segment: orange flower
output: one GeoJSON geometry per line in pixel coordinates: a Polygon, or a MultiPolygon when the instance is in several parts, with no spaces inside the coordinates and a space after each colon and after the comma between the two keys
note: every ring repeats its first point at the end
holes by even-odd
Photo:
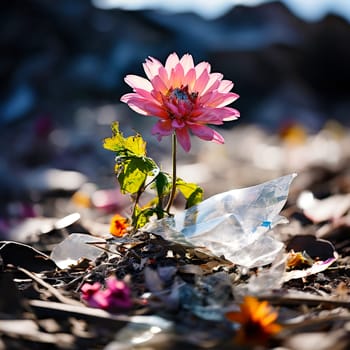
{"type": "Polygon", "coordinates": [[[266,300],[261,302],[252,296],[246,296],[243,302],[240,306],[240,312],[227,312],[226,317],[231,321],[236,322],[241,324],[241,326],[237,333],[235,340],[240,344],[264,344],[268,341],[270,337],[278,333],[282,327],[275,322],[278,316],[277,312],[274,312],[266,300]]]}
{"type": "Polygon", "coordinates": [[[129,226],[128,219],[127,219],[122,216],[118,214],[117,214],[113,216],[110,223],[110,233],[114,236],[121,237],[125,235],[129,226]]]}
{"type": "Polygon", "coordinates": [[[304,252],[295,252],[292,250],[291,250],[288,255],[287,261],[286,264],[288,269],[290,269],[307,266],[312,266],[313,264],[313,260],[304,252]]]}

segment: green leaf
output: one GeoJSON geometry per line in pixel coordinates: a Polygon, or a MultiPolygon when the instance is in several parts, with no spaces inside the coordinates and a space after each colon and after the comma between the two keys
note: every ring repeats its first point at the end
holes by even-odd
{"type": "Polygon", "coordinates": [[[170,193],[171,189],[171,179],[168,174],[160,171],[155,180],[155,185],[159,199],[170,193]]]}
{"type": "Polygon", "coordinates": [[[149,208],[141,209],[141,208],[137,206],[136,209],[135,213],[135,217],[133,219],[133,226],[137,229],[142,227],[149,222],[149,220],[156,212],[157,211],[153,208],[149,208]]]}
{"type": "Polygon", "coordinates": [[[122,194],[128,193],[132,194],[137,193],[141,189],[145,182],[148,176],[152,176],[159,170],[157,165],[151,158],[145,157],[123,157],[123,161],[116,165],[116,171],[122,194]]]}
{"type": "Polygon", "coordinates": [[[185,198],[186,200],[186,209],[201,202],[203,199],[203,190],[201,187],[194,183],[188,183],[179,178],[178,178],[176,182],[176,185],[179,190],[185,198]]]}
{"type": "Polygon", "coordinates": [[[138,134],[131,136],[125,138],[119,129],[119,123],[115,121],[112,125],[112,130],[113,136],[109,138],[104,139],[103,148],[116,152],[118,156],[129,156],[133,155],[138,157],[142,157],[146,156],[146,143],[143,139],[140,134],[138,134]]]}
{"type": "Polygon", "coordinates": [[[187,199],[186,204],[186,209],[191,207],[203,201],[203,190],[201,187],[197,187],[191,194],[187,199]]]}

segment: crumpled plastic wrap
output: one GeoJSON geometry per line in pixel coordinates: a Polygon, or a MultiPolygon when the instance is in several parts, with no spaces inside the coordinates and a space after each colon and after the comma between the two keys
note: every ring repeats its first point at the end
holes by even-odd
{"type": "Polygon", "coordinates": [[[152,232],[168,240],[200,247],[205,247],[218,256],[223,256],[235,264],[251,268],[266,265],[272,262],[283,247],[283,243],[272,238],[268,233],[276,224],[288,222],[285,218],[279,215],[287,200],[290,184],[297,174],[290,174],[258,185],[229,191],[215,195],[173,217],[151,222],[145,226],[144,230],[152,232]]]}
{"type": "Polygon", "coordinates": [[[72,233],[65,239],[54,247],[50,255],[50,257],[56,264],[59,268],[63,269],[67,268],[71,265],[77,264],[81,258],[86,258],[90,260],[94,260],[103,253],[103,250],[90,243],[99,243],[103,244],[107,242],[105,240],[99,237],[95,237],[87,234],[81,233],[72,233]]]}

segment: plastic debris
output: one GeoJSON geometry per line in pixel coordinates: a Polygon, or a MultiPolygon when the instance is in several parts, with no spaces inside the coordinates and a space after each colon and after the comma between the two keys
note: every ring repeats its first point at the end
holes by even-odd
{"type": "Polygon", "coordinates": [[[95,259],[103,253],[103,250],[89,243],[95,242],[98,243],[107,243],[104,239],[86,234],[78,233],[72,233],[65,239],[62,242],[55,246],[51,253],[50,257],[56,264],[59,268],[63,269],[67,268],[71,265],[77,264],[80,259],[85,258],[91,260],[95,259]]]}
{"type": "Polygon", "coordinates": [[[333,221],[337,220],[347,213],[350,208],[350,194],[340,194],[331,196],[322,200],[315,198],[311,191],[303,191],[300,195],[297,201],[297,204],[300,209],[302,209],[306,217],[313,221],[314,223],[318,223],[329,220],[333,221]]]}
{"type": "Polygon", "coordinates": [[[286,254],[282,250],[276,257],[269,268],[260,268],[254,275],[253,273],[246,283],[241,283],[237,285],[233,288],[234,300],[243,300],[244,296],[247,295],[258,296],[266,294],[281,287],[284,281],[284,276],[286,264],[286,254]]]}
{"type": "Polygon", "coordinates": [[[19,242],[9,241],[0,241],[0,259],[3,266],[10,265],[15,266],[19,266],[23,268],[29,269],[34,272],[40,272],[46,270],[55,269],[56,267],[55,263],[45,254],[29,245],[24,244],[19,242]]]}
{"type": "Polygon", "coordinates": [[[232,283],[228,273],[224,272],[218,272],[211,275],[197,278],[195,286],[193,286],[187,283],[182,284],[179,289],[179,296],[182,307],[191,311],[193,314],[202,319],[219,322],[224,320],[225,307],[227,307],[232,301],[232,283]]]}
{"type": "Polygon", "coordinates": [[[131,350],[139,347],[153,349],[159,349],[164,347],[164,337],[157,341],[157,335],[162,334],[165,336],[171,332],[174,326],[172,322],[161,317],[157,316],[142,316],[136,316],[130,317],[130,322],[117,333],[114,341],[108,344],[104,349],[107,350],[131,350]],[[146,344],[147,346],[141,346],[146,344]]]}
{"type": "Polygon", "coordinates": [[[279,214],[286,202],[290,185],[296,174],[291,174],[251,187],[233,190],[215,195],[196,205],[172,217],[152,222],[145,226],[145,230],[159,235],[166,239],[196,246],[204,246],[218,256],[223,256],[235,264],[251,268],[266,265],[272,262],[283,247],[283,243],[274,239],[267,234],[274,226],[287,220],[279,214]]]}

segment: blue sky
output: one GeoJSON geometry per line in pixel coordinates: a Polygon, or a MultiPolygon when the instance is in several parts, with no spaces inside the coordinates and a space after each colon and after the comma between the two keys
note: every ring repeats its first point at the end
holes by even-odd
{"type": "MultiPolygon", "coordinates": [[[[213,1],[203,0],[178,0],[174,1],[154,0],[91,0],[94,5],[101,8],[119,8],[131,10],[144,9],[162,9],[175,12],[192,11],[197,13],[203,17],[208,19],[215,18],[223,14],[233,6],[240,4],[251,6],[262,3],[272,1],[270,0],[217,0],[213,1]]],[[[294,12],[302,18],[311,21],[317,21],[329,13],[333,13],[341,15],[350,21],[350,0],[279,0],[284,3],[294,12]]]]}

